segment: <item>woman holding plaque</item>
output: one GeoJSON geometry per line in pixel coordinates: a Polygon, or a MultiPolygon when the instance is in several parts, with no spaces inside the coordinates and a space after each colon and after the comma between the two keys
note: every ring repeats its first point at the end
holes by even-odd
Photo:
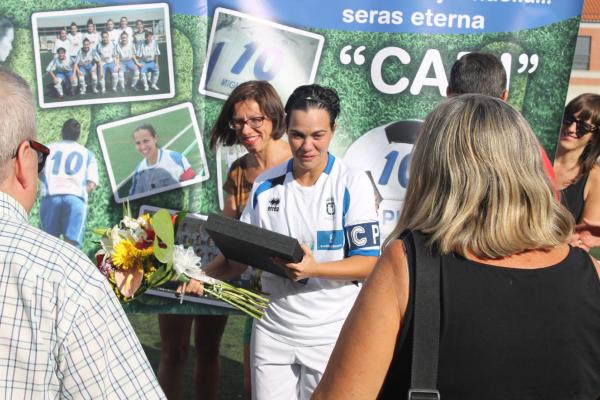
{"type": "MultiPolygon", "coordinates": [[[[573,219],[554,198],[552,185],[544,170],[535,135],[520,113],[500,99],[479,95],[460,95],[444,102],[426,117],[413,152],[406,196],[398,225],[390,235],[383,254],[357,300],[345,324],[324,376],[314,395],[314,400],[391,399],[405,398],[411,383],[411,355],[418,318],[428,329],[435,306],[427,313],[415,314],[415,296],[419,297],[420,279],[428,269],[415,258],[414,232],[419,231],[424,237],[425,249],[438,255],[439,285],[428,288],[431,293],[439,291],[440,311],[439,351],[418,362],[419,366],[438,364],[436,369],[421,368],[437,377],[437,387],[423,388],[439,390],[437,397],[447,400],[494,399],[596,399],[600,393],[600,266],[582,249],[564,244],[572,231],[573,219]]],[[[437,398],[431,392],[411,398],[437,398]]],[[[423,343],[429,349],[435,349],[435,340],[423,343]]]]}
{"type": "MultiPolygon", "coordinates": [[[[225,216],[238,219],[244,208],[253,183],[257,176],[267,169],[277,165],[290,158],[291,154],[289,146],[282,138],[285,132],[285,125],[283,105],[274,88],[267,81],[248,81],[236,87],[224,104],[211,133],[210,145],[214,148],[219,144],[225,146],[242,145],[249,152],[233,162],[224,185],[225,197],[223,212],[225,216]]],[[[198,397],[203,399],[216,398],[219,369],[219,346],[228,316],[198,316],[160,315],[159,319],[162,344],[158,378],[168,398],[179,398],[181,394],[182,379],[192,323],[196,319],[196,332],[195,341],[197,352],[195,375],[198,397]]],[[[204,269],[220,269],[228,263],[220,253],[204,269]]],[[[201,284],[193,280],[186,287],[186,292],[197,293],[201,292],[201,284]]],[[[249,343],[251,324],[251,318],[247,319],[245,341],[249,343]]],[[[245,368],[245,390],[249,391],[249,368],[245,368]]],[[[249,353],[249,344],[245,350],[245,359],[249,353]]]]}
{"type": "MultiPolygon", "coordinates": [[[[293,157],[287,162],[266,171],[255,182],[240,220],[298,239],[302,244],[304,256],[300,263],[288,263],[278,260],[287,278],[264,271],[261,276],[262,290],[269,294],[270,304],[265,316],[254,322],[251,347],[252,399],[308,399],[319,382],[344,321],[361,287],[360,283],[371,271],[379,254],[379,233],[373,188],[366,174],[351,170],[328,151],[336,126],[335,122],[340,110],[339,98],[335,90],[317,85],[297,87],[288,100],[285,108],[288,139],[293,157]]],[[[237,272],[234,263],[228,262],[227,268],[219,270],[207,269],[207,273],[222,276],[237,272]]]]}
{"type": "MultiPolygon", "coordinates": [[[[600,154],[600,95],[587,93],[580,95],[569,102],[565,109],[554,164],[554,169],[561,195],[561,201],[573,215],[577,223],[584,224],[578,228],[584,229],[587,222],[600,220],[600,166],[597,161],[600,154]]],[[[576,234],[572,245],[585,245],[576,234]]]]}

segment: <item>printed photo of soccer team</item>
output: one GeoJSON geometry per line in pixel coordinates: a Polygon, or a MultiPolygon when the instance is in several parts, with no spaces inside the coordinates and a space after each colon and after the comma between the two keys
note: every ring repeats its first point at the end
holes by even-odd
{"type": "Polygon", "coordinates": [[[174,78],[168,5],[163,3],[146,4],[36,13],[32,14],[32,28],[39,103],[42,108],[64,107],[70,105],[96,104],[172,98],[175,94],[174,78]]]}

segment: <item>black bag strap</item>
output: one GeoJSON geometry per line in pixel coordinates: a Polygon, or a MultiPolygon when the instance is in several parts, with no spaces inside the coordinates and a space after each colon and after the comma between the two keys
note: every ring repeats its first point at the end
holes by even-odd
{"type": "Polygon", "coordinates": [[[440,394],[437,388],[440,330],[440,272],[441,256],[432,254],[427,248],[425,237],[418,231],[412,231],[412,235],[415,246],[416,266],[414,296],[415,296],[414,315],[413,320],[414,324],[412,358],[411,387],[408,393],[408,400],[440,400],[440,394]]]}

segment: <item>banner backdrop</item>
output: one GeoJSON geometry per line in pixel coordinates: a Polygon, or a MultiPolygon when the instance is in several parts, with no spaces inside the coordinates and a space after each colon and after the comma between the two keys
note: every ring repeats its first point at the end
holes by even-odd
{"type": "MultiPolygon", "coordinates": [[[[354,0],[336,1],[246,0],[142,2],[138,1],[6,0],[0,4],[0,62],[25,77],[34,90],[39,107],[37,117],[40,141],[55,144],[41,187],[43,195],[73,194],[84,203],[84,228],[79,230],[76,220],[54,228],[69,237],[82,239],[82,249],[91,254],[95,247],[92,228],[113,225],[123,215],[120,203],[129,202],[136,211],[143,205],[202,213],[217,210],[222,202],[222,183],[229,164],[244,152],[241,148],[209,149],[206,140],[226,96],[240,83],[253,78],[272,82],[284,102],[296,86],[313,82],[336,88],[342,100],[342,109],[331,150],[335,155],[368,172],[378,195],[381,229],[384,237],[393,228],[403,201],[412,144],[421,120],[444,98],[452,62],[468,51],[487,51],[500,57],[509,77],[510,103],[523,112],[549,154],[553,154],[567,89],[583,0],[420,0],[354,0]],[[154,127],[167,171],[159,184],[144,180],[146,142],[156,139],[148,130],[136,131],[143,124],[154,127]],[[83,81],[64,70],[65,63],[79,62],[78,49],[95,48],[104,68],[88,67],[83,81]],[[80,148],[70,147],[61,141],[61,127],[71,117],[81,124],[80,148]],[[73,187],[76,178],[97,184],[95,188],[73,187]],[[121,58],[121,75],[110,64],[117,54],[121,58]],[[173,180],[174,170],[189,173],[185,181],[173,180]],[[140,63],[126,61],[136,52],[140,63]]],[[[60,213],[45,197],[32,211],[32,222],[60,213]]]]}

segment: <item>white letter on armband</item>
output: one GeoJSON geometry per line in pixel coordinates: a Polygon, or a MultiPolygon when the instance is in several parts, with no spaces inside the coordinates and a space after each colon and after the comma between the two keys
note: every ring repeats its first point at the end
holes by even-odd
{"type": "Polygon", "coordinates": [[[357,247],[361,247],[365,245],[367,242],[367,238],[363,236],[361,239],[359,236],[360,234],[364,235],[365,231],[365,229],[361,226],[356,226],[352,229],[351,233],[351,237],[353,242],[357,247]]]}

